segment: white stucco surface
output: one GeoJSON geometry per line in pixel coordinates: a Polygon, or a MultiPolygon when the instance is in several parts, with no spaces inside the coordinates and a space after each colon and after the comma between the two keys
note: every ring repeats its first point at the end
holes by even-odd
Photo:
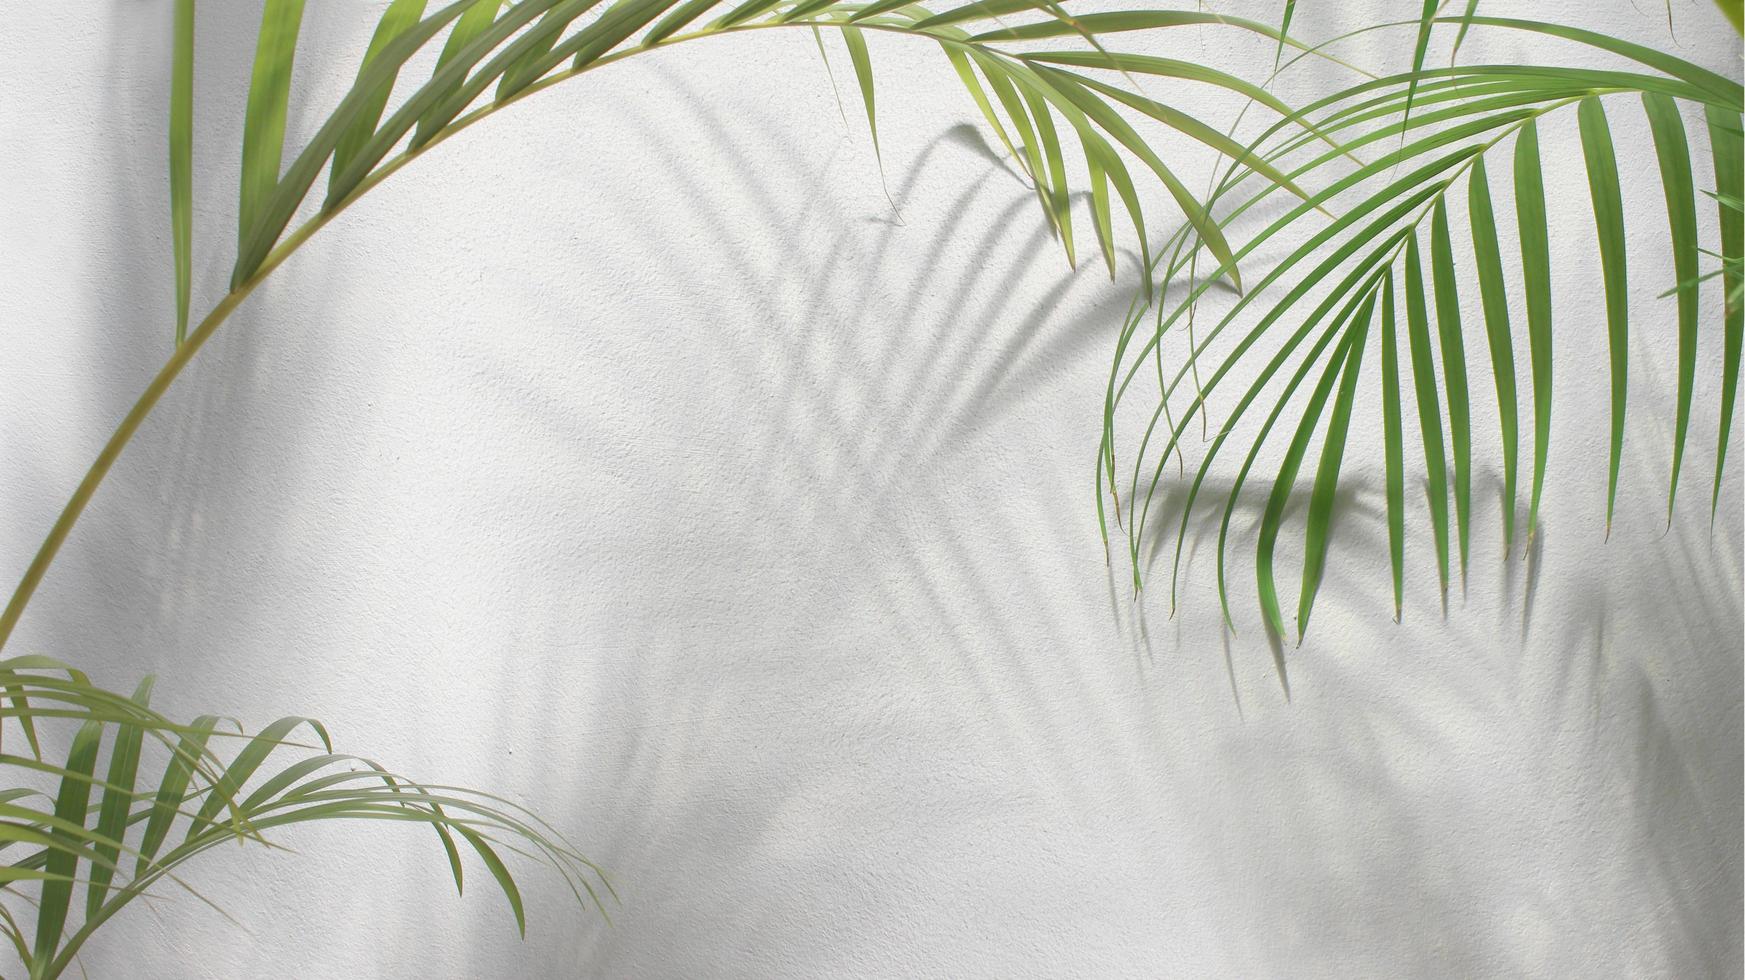
{"type": "MultiPolygon", "coordinates": [[[[426,780],[482,786],[536,807],[614,877],[612,924],[575,908],[556,878],[528,868],[526,941],[480,867],[458,898],[433,837],[373,827],[283,835],[290,852],[222,851],[188,877],[239,924],[186,896],[130,910],[88,949],[91,977],[1738,977],[1741,957],[1741,439],[1712,530],[1707,519],[1720,370],[1718,293],[1705,293],[1702,359],[1679,515],[1665,524],[1675,328],[1663,209],[1640,111],[1626,98],[1612,110],[1630,212],[1633,388],[1617,523],[1605,540],[1606,353],[1597,261],[1572,113],[1545,121],[1560,351],[1550,473],[1535,565],[1501,554],[1493,393],[1475,373],[1479,473],[1470,579],[1439,609],[1422,493],[1412,484],[1405,621],[1390,619],[1376,400],[1364,400],[1347,466],[1355,487],[1306,643],[1286,653],[1288,701],[1253,607],[1253,511],[1237,518],[1237,636],[1222,631],[1207,536],[1189,556],[1176,616],[1160,588],[1137,601],[1104,563],[1090,487],[1104,379],[1131,281],[1110,285],[1094,258],[1069,271],[1024,186],[990,149],[945,60],[923,46],[874,37],[884,165],[902,220],[891,219],[855,100],[841,119],[810,36],[770,31],[652,54],[556,88],[465,133],[382,186],[297,253],[211,343],[142,430],[79,525],[7,651],[73,659],[116,688],[159,674],[157,703],[176,716],[227,710],[254,727],[286,713],[324,718],[339,744],[426,780]]],[[[10,4],[0,47],[14,90],[0,110],[0,579],[13,582],[101,443],[169,350],[172,308],[164,147],[168,3],[161,0],[10,4]]],[[[241,106],[258,5],[200,5],[195,308],[209,308],[229,275],[241,106]]],[[[348,84],[379,3],[311,2],[289,127],[305,137],[348,84]]],[[[1660,3],[1485,3],[1666,45],[1660,3]]],[[[1737,78],[1739,42],[1708,4],[1673,0],[1678,53],[1737,78]]],[[[1194,28],[1137,43],[1259,74],[1271,48],[1194,28]]],[[[1295,32],[1320,40],[1406,4],[1300,4],[1295,32]]],[[[1571,58],[1570,50],[1476,30],[1464,61],[1571,58]]],[[[1394,31],[1342,49],[1371,68],[1401,68],[1410,36],[1394,31]]],[[[1168,97],[1219,123],[1237,106],[1186,87],[1168,97]]],[[[1210,156],[1168,142],[1193,187],[1205,186],[1210,156]]],[[[1274,18],[1272,2],[1229,9],[1274,18]]]]}

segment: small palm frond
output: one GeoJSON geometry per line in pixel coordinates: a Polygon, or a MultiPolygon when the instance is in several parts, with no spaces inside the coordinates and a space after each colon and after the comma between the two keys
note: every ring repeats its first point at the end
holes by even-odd
{"type": "Polygon", "coordinates": [[[1155,302],[1139,301],[1124,325],[1117,368],[1111,377],[1097,478],[1115,492],[1115,519],[1127,532],[1136,590],[1144,567],[1141,545],[1179,433],[1169,403],[1202,358],[1213,368],[1190,392],[1189,415],[1236,373],[1249,382],[1188,483],[1175,537],[1174,568],[1178,573],[1190,518],[1211,466],[1254,409],[1269,406],[1224,503],[1217,554],[1219,598],[1232,625],[1225,569],[1230,524],[1247,479],[1276,430],[1290,434],[1260,526],[1256,583],[1266,624],[1281,636],[1289,633],[1276,591],[1273,556],[1298,468],[1317,439],[1322,443],[1304,531],[1305,559],[1294,633],[1300,642],[1319,585],[1354,381],[1372,342],[1381,349],[1387,509],[1396,617],[1401,606],[1403,440],[1413,428],[1426,455],[1435,561],[1446,592],[1453,535],[1462,576],[1467,565],[1472,473],[1470,369],[1489,374],[1499,408],[1505,551],[1515,547],[1515,507],[1526,483],[1525,537],[1533,536],[1546,472],[1552,406],[1553,323],[1551,267],[1538,119],[1566,108],[1577,116],[1605,292],[1605,314],[1612,367],[1608,527],[1621,457],[1627,386],[1626,233],[1608,112],[1643,111],[1650,126],[1667,213],[1678,321],[1677,422],[1671,454],[1670,518],[1686,441],[1697,360],[1699,247],[1691,153],[1706,138],[1720,187],[1710,195],[1720,207],[1720,265],[1724,378],[1711,513],[1718,500],[1738,381],[1741,341],[1741,85],[1671,55],[1578,28],[1473,15],[1433,23],[1515,32],[1581,45],[1622,63],[1613,69],[1488,65],[1424,68],[1421,41],[1412,71],[1360,83],[1304,108],[1300,126],[1284,119],[1246,149],[1209,199],[1227,225],[1281,189],[1257,164],[1262,160],[1317,191],[1248,239],[1234,257],[1239,261],[1291,231],[1293,245],[1202,337],[1168,381],[1159,372],[1157,403],[1123,484],[1117,487],[1113,417],[1170,328],[1189,316],[1212,284],[1202,283],[1172,306],[1163,292],[1200,246],[1179,233],[1171,261],[1153,266],[1155,302]],[[1518,254],[1506,254],[1491,191],[1498,169],[1512,182],[1518,254]],[[1471,324],[1461,323],[1460,293],[1477,285],[1488,368],[1467,363],[1471,324]],[[1513,277],[1525,296],[1526,351],[1515,350],[1506,286],[1513,277]],[[1476,258],[1475,276],[1456,269],[1453,240],[1464,235],[1476,258]],[[1304,237],[1301,230],[1318,204],[1339,208],[1338,216],[1304,237]],[[1522,476],[1520,412],[1531,412],[1531,457],[1522,476]],[[1706,125],[1695,134],[1686,130],[1680,105],[1700,109],[1706,125]],[[1401,390],[1413,392],[1418,424],[1405,426],[1401,390]],[[1207,353],[1251,313],[1259,318],[1246,332],[1207,353]],[[1397,351],[1400,307],[1404,307],[1407,357],[1397,351]],[[1378,152],[1369,163],[1348,167],[1350,154],[1378,152]],[[1345,153],[1318,145],[1331,135],[1345,153]]]}
{"type": "Polygon", "coordinates": [[[0,792],[0,849],[13,859],[0,867],[0,930],[35,980],[62,976],[93,932],[128,904],[168,882],[185,887],[176,874],[190,859],[232,840],[271,847],[266,835],[281,828],[318,821],[355,820],[410,822],[432,828],[446,855],[458,890],[463,881],[463,848],[477,855],[505,896],[522,933],[527,925],[519,887],[501,852],[508,851],[546,864],[561,874],[580,904],[602,908],[600,892],[612,894],[604,875],[536,816],[508,801],[473,791],[406,780],[369,760],[334,753],[325,727],[310,718],[283,718],[249,737],[211,714],[181,725],[150,709],[151,680],[147,678],[130,697],[104,690],[73,668],[41,656],[0,660],[0,719],[12,719],[28,738],[30,754],[0,753],[0,762],[23,787],[0,792]],[[39,729],[61,726],[73,731],[63,763],[43,761],[39,729]],[[317,744],[303,745],[291,739],[306,728],[317,744]]]}

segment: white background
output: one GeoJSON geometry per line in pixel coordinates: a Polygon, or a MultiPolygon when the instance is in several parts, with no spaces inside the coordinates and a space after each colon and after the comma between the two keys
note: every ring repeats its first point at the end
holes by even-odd
{"type": "MultiPolygon", "coordinates": [[[[92,977],[1738,976],[1741,954],[1741,451],[1737,431],[1717,522],[1707,521],[1719,373],[1719,294],[1706,292],[1696,413],[1677,518],[1665,525],[1675,330],[1664,212],[1640,110],[1630,97],[1609,102],[1630,208],[1633,384],[1618,523],[1605,540],[1606,355],[1597,259],[1571,110],[1543,123],[1557,281],[1558,399],[1537,564],[1501,555],[1492,403],[1470,281],[1467,316],[1480,449],[1470,576],[1442,616],[1415,476],[1404,625],[1390,620],[1374,397],[1364,400],[1346,469],[1355,489],[1306,643],[1286,653],[1288,702],[1253,606],[1253,509],[1237,517],[1236,637],[1221,631],[1208,537],[1189,556],[1177,615],[1160,588],[1138,602],[1104,564],[1090,484],[1107,361],[1132,280],[1110,285],[1094,258],[1069,271],[1023,184],[991,150],[943,57],[916,42],[874,37],[885,170],[902,222],[891,219],[851,86],[843,122],[809,35],[772,31],[658,52],[562,86],[474,128],[390,180],[298,252],[200,355],[114,469],[7,649],[73,659],[116,688],[159,674],[158,705],[176,716],[227,710],[254,727],[286,713],[323,717],[341,745],[421,778],[487,787],[537,807],[614,876],[613,924],[575,908],[554,877],[529,868],[526,942],[479,866],[458,899],[433,836],[368,826],[283,834],[289,852],[219,851],[188,877],[241,925],[184,895],[128,911],[88,948],[92,977]]],[[[0,114],[0,579],[14,581],[84,468],[170,348],[172,307],[165,168],[168,2],[10,4],[0,45],[13,89],[0,114]]],[[[233,251],[237,140],[258,4],[200,5],[195,314],[220,295],[233,251]]],[[[1658,2],[1484,4],[1631,36],[1738,77],[1738,41],[1709,4],[1674,0],[1675,43],[1658,2]]],[[[380,3],[311,2],[290,126],[303,139],[349,83],[380,3]]],[[[1118,45],[1205,60],[1257,78],[1272,60],[1267,42],[1189,28],[1118,45]]],[[[1295,32],[1317,41],[1415,4],[1300,5],[1295,32]]],[[[1477,30],[1461,53],[1470,62],[1581,58],[1569,48],[1477,30]]],[[[1410,30],[1363,38],[1340,51],[1373,70],[1404,67],[1410,30]]],[[[1237,106],[1205,90],[1148,80],[1148,90],[1223,126],[1237,106]]],[[[1171,142],[1172,161],[1202,188],[1211,158],[1171,142]]],[[[1316,68],[1280,90],[1306,92],[1344,76],[1316,68]]],[[[1222,8],[1275,19],[1271,2],[1222,8]]],[[[1702,140],[1697,182],[1714,186],[1702,140]]]]}

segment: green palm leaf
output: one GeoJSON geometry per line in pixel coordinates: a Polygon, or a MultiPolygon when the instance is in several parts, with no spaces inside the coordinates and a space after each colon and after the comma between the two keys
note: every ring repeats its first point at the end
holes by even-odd
{"type": "MultiPolygon", "coordinates": [[[[1739,116],[1711,104],[1704,108],[1718,186],[1717,199],[1721,244],[1724,333],[1723,375],[1714,484],[1711,502],[1711,523],[1717,509],[1739,382],[1742,349],[1745,345],[1745,209],[1745,146],[1739,116]]],[[[1732,6],[1735,26],[1739,26],[1737,2],[1732,6]]]]}
{"type": "MultiPolygon", "coordinates": [[[[1404,272],[1406,292],[1406,317],[1411,370],[1426,468],[1427,491],[1441,591],[1445,602],[1449,579],[1449,525],[1447,464],[1441,426],[1441,414],[1431,342],[1424,276],[1416,234],[1408,238],[1404,272]]],[[[1396,619],[1400,613],[1402,584],[1396,571],[1396,619]]],[[[1394,546],[1396,554],[1403,549],[1403,526],[1400,542],[1394,546]]]]}
{"type": "Polygon", "coordinates": [[[221,843],[264,843],[277,828],[316,821],[343,820],[408,821],[433,827],[444,847],[458,888],[463,880],[455,836],[469,843],[509,901],[519,931],[526,932],[526,913],[517,881],[500,852],[504,848],[529,855],[561,874],[579,902],[598,906],[604,877],[551,829],[514,804],[471,791],[407,781],[368,761],[324,751],[311,755],[289,737],[307,724],[325,744],[325,729],[308,719],[285,718],[245,741],[228,763],[207,746],[214,738],[234,739],[209,715],[190,725],[179,725],[148,708],[149,679],[129,698],[95,687],[82,675],[41,657],[0,661],[0,682],[31,694],[29,714],[40,724],[77,726],[66,761],[60,766],[0,754],[0,767],[51,777],[59,786],[40,806],[32,805],[33,790],[0,793],[0,847],[24,852],[0,868],[0,930],[6,931],[36,979],[62,976],[94,929],[166,880],[175,881],[182,866],[221,843]],[[36,905],[35,934],[27,938],[6,903],[22,900],[36,905]],[[79,882],[88,882],[82,913],[75,918],[71,900],[79,882]],[[155,791],[140,788],[139,777],[162,765],[155,791]],[[111,745],[105,778],[96,776],[104,743],[111,745]],[[184,826],[177,844],[162,848],[175,825],[184,826]],[[288,752],[299,758],[275,770],[272,761],[288,752]]]}
{"type": "MultiPolygon", "coordinates": [[[[346,170],[371,136],[391,93],[392,81],[385,85],[371,86],[368,97],[358,109],[356,118],[336,144],[333,157],[332,172],[336,176],[346,170]]],[[[387,45],[417,25],[425,10],[427,0],[393,0],[378,22],[360,66],[359,73],[360,81],[387,45]]]]}
{"type": "Polygon", "coordinates": [[[292,67],[303,14],[303,0],[267,0],[262,17],[244,123],[239,231],[239,246],[249,238],[279,178],[291,81],[292,67]]]}
{"type": "Polygon", "coordinates": [[[176,0],[172,24],[173,38],[169,130],[169,164],[172,235],[176,289],[176,319],[175,338],[178,345],[185,340],[190,313],[191,287],[193,80],[194,62],[194,0],[176,0]]]}
{"type": "Polygon", "coordinates": [[[1698,319],[1696,211],[1689,150],[1683,121],[1673,100],[1659,93],[1643,93],[1643,104],[1648,116],[1661,175],[1672,240],[1678,316],[1677,410],[1668,498],[1668,523],[1675,503],[1694,390],[1698,319]]]}
{"type": "MultiPolygon", "coordinates": [[[[1321,580],[1333,516],[1333,506],[1356,397],[1356,390],[1376,297],[1372,289],[1359,311],[1353,327],[1354,335],[1342,372],[1312,491],[1307,518],[1304,564],[1297,619],[1297,637],[1299,644],[1308,625],[1311,610],[1321,580]]],[[[1383,285],[1391,280],[1383,277],[1383,285]]]]}
{"type": "Polygon", "coordinates": [[[1611,426],[1606,523],[1608,537],[1613,519],[1624,432],[1628,371],[1628,308],[1624,214],[1614,148],[1602,103],[1594,96],[1581,101],[1578,116],[1591,199],[1599,238],[1599,255],[1603,273],[1611,370],[1611,426]]]}
{"type": "Polygon", "coordinates": [[[1457,280],[1454,268],[1450,228],[1444,199],[1438,196],[1432,213],[1431,246],[1433,276],[1438,328],[1449,407],[1450,438],[1453,456],[1454,486],[1460,569],[1464,580],[1469,555],[1472,465],[1470,420],[1471,416],[1457,280]]]}
{"type": "MultiPolygon", "coordinates": [[[[1403,597],[1404,519],[1403,431],[1396,317],[1393,278],[1390,274],[1382,282],[1381,344],[1385,488],[1388,534],[1395,621],[1401,618],[1403,597]]],[[[1299,630],[1306,628],[1306,610],[1299,618],[1299,630]]]]}
{"type": "Polygon", "coordinates": [[[1512,547],[1514,526],[1519,449],[1518,411],[1515,366],[1503,265],[1498,234],[1483,156],[1476,158],[1470,172],[1468,203],[1481,303],[1497,398],[1503,457],[1504,486],[1502,496],[1503,542],[1505,553],[1512,547]]]}
{"type": "MultiPolygon", "coordinates": [[[[1738,127],[1741,86],[1665,53],[1571,27],[1472,15],[1459,23],[1588,46],[1647,70],[1481,65],[1419,70],[1362,82],[1307,107],[1260,136],[1230,167],[1207,203],[1222,204],[1225,226],[1284,187],[1258,166],[1262,161],[1302,186],[1323,187],[1310,201],[1348,190],[1365,194],[1344,219],[1416,200],[1417,208],[1387,210],[1395,224],[1361,226],[1343,219],[1292,247],[1205,337],[1192,343],[1187,363],[1162,385],[1158,407],[1129,461],[1134,477],[1125,521],[1137,584],[1146,516],[1164,476],[1163,462],[1180,441],[1173,426],[1152,438],[1172,394],[1202,356],[1247,311],[1264,311],[1257,325],[1224,356],[1206,389],[1213,389],[1263,335],[1305,314],[1292,309],[1332,287],[1336,295],[1368,273],[1371,250],[1335,247],[1343,238],[1355,246],[1383,240],[1397,227],[1412,240],[1390,263],[1406,262],[1408,335],[1431,498],[1431,522],[1446,587],[1447,532],[1445,456],[1424,272],[1415,237],[1424,220],[1431,224],[1430,270],[1446,397],[1461,568],[1467,563],[1473,465],[1465,355],[1448,199],[1456,190],[1455,175],[1466,175],[1468,234],[1473,251],[1503,443],[1504,548],[1512,547],[1519,446],[1515,368],[1507,295],[1511,278],[1525,294],[1533,400],[1534,450],[1527,518],[1529,536],[1536,525],[1547,471],[1553,371],[1549,242],[1537,118],[1579,104],[1592,201],[1600,218],[1601,264],[1606,267],[1608,328],[1614,353],[1614,451],[1610,471],[1617,472],[1625,389],[1622,215],[1599,99],[1614,93],[1638,93],[1650,108],[1672,222],[1672,250],[1678,260],[1681,301],[1694,308],[1697,246],[1687,136],[1677,118],[1677,102],[1700,104],[1722,127],[1738,127]],[[1520,265],[1504,261],[1486,170],[1488,152],[1514,136],[1513,182],[1522,253],[1520,265]],[[1375,188],[1372,182],[1398,164],[1451,148],[1465,145],[1471,152],[1421,176],[1375,188]],[[1388,137],[1405,140],[1397,153],[1337,176],[1341,158],[1388,137]],[[1312,144],[1330,137],[1340,142],[1335,151],[1317,152],[1312,144]]],[[[1144,362],[1205,291],[1201,288],[1157,313],[1159,328],[1149,342],[1126,343],[1140,316],[1128,316],[1105,404],[1103,463],[1113,486],[1114,416],[1144,362]]],[[[1253,391],[1233,408],[1191,485],[1174,535],[1177,573],[1191,514],[1207,466],[1258,396],[1253,391]]],[[[1390,547],[1397,581],[1400,548],[1394,448],[1384,440],[1390,547]]],[[[1236,258],[1299,226],[1309,212],[1306,203],[1251,236],[1236,258]]],[[[1382,413],[1391,441],[1398,385],[1383,353],[1382,413]]],[[[1163,283],[1190,266],[1199,243],[1154,269],[1152,279],[1163,283]]],[[[1283,627],[1273,588],[1261,582],[1262,617],[1275,629],[1283,627]]],[[[1263,541],[1256,560],[1267,567],[1281,527],[1263,520],[1263,541]]],[[[1316,556],[1324,552],[1331,526],[1317,518],[1305,543],[1316,556]]],[[[1233,493],[1219,537],[1220,597],[1230,616],[1222,569],[1233,493]]],[[[1263,442],[1278,414],[1300,411],[1289,403],[1291,385],[1259,430],[1263,442]]],[[[1312,599],[1320,570],[1305,568],[1305,597],[1312,599]]],[[[1722,414],[1729,420],[1735,374],[1727,376],[1722,414]]],[[[1681,344],[1681,372],[1694,362],[1694,344],[1681,344]]],[[[1273,376],[1277,362],[1259,368],[1262,383],[1273,376]]],[[[1287,465],[1276,472],[1275,485],[1290,483],[1287,465]]],[[[1292,351],[1299,335],[1290,336],[1282,349],[1292,351]]],[[[1197,381],[1194,408],[1205,403],[1197,381]]],[[[1322,347],[1308,358],[1334,357],[1322,347]]]]}
{"type": "Polygon", "coordinates": [[[1517,136],[1514,168],[1517,223],[1521,252],[1521,278],[1525,288],[1529,338],[1530,369],[1533,383],[1535,437],[1534,442],[1534,462],[1526,533],[1530,542],[1535,530],[1548,456],[1552,397],[1552,346],[1550,250],[1537,127],[1530,120],[1517,136]]]}

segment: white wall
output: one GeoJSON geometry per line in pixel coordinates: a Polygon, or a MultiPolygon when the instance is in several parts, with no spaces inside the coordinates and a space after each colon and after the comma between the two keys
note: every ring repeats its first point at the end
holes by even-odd
{"type": "MultiPolygon", "coordinates": [[[[1741,956],[1741,450],[1737,433],[1718,521],[1707,523],[1720,360],[1712,293],[1680,516],[1664,524],[1674,323],[1652,154],[1629,150],[1634,393],[1616,530],[1603,540],[1606,389],[1599,281],[1571,116],[1545,123],[1557,261],[1558,401],[1538,567],[1502,561],[1494,471],[1480,474],[1470,582],[1440,614],[1419,494],[1403,626],[1390,621],[1376,453],[1362,464],[1307,643],[1288,653],[1288,703],[1253,612],[1251,564],[1236,567],[1241,636],[1221,632],[1207,539],[1192,553],[1177,616],[1159,590],[1136,605],[1103,565],[1089,482],[1114,326],[1130,295],[1090,262],[1070,273],[1020,182],[987,149],[943,59],[919,46],[875,38],[885,166],[903,220],[892,221],[853,100],[842,122],[809,36],[778,32],[651,55],[554,90],[468,133],[390,181],[298,253],[201,354],[128,451],[66,547],[9,649],[78,660],[115,687],[154,671],[168,711],[230,710],[253,726],[290,712],[322,716],[341,744],[426,779],[485,786],[538,806],[615,877],[613,925],[572,907],[555,878],[530,870],[527,941],[482,877],[457,899],[433,839],[369,827],[284,835],[295,853],[221,852],[189,877],[242,928],[186,896],[129,911],[88,950],[95,977],[1738,976],[1741,956]]],[[[82,470],[169,348],[171,299],[164,147],[167,1],[12,4],[0,42],[15,94],[0,103],[0,579],[15,580],[82,470]]],[[[228,272],[240,111],[256,6],[200,6],[196,307],[210,305],[228,272]]],[[[377,4],[311,3],[291,129],[306,135],[348,82],[377,4]]],[[[1659,3],[1496,3],[1486,3],[1666,44],[1659,3]]],[[[1678,53],[1738,77],[1738,42],[1707,3],[1676,1],[1678,53]]],[[[1187,30],[1148,44],[1256,72],[1271,49],[1187,30]]],[[[1298,32],[1319,39],[1407,4],[1301,5],[1298,32]]],[[[1475,33],[1462,56],[1474,61],[1569,57],[1545,45],[1475,33]]],[[[1398,32],[1347,49],[1362,64],[1400,68],[1398,32]]],[[[1648,146],[1627,99],[1612,112],[1621,145],[1648,146]]],[[[1234,106],[1202,94],[1170,95],[1215,120],[1234,106]]],[[[1210,160],[1183,147],[1174,159],[1202,186],[1210,160]]],[[[1492,440],[1494,409],[1480,387],[1480,440],[1492,440]]]]}

